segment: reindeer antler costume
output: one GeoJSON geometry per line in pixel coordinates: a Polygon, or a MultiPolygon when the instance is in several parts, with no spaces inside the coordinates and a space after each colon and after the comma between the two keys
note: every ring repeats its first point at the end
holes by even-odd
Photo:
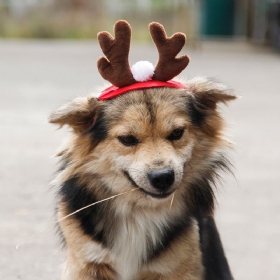
{"type": "Polygon", "coordinates": [[[180,52],[184,45],[186,40],[185,34],[181,33],[176,33],[171,37],[167,37],[163,26],[158,23],[154,22],[149,25],[150,32],[153,40],[158,50],[159,55],[159,59],[155,68],[149,61],[139,61],[130,68],[128,56],[129,54],[131,35],[131,27],[126,21],[122,20],[116,22],[114,29],[115,35],[115,39],[106,31],[98,33],[98,39],[102,50],[106,57],[101,57],[97,63],[99,72],[104,79],[112,83],[112,86],[104,90],[99,97],[100,100],[110,99],[126,92],[143,88],[162,87],[186,88],[182,84],[171,80],[183,71],[189,63],[190,58],[186,55],[176,58],[176,55],[180,52]]]}

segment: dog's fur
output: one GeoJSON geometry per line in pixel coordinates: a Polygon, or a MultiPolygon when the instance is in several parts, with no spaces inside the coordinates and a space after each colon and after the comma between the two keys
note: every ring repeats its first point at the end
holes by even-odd
{"type": "Polygon", "coordinates": [[[224,122],[217,110],[217,102],[225,103],[236,98],[228,88],[216,82],[201,78],[195,78],[185,83],[187,89],[161,88],[145,89],[127,93],[111,100],[100,101],[95,97],[79,98],[59,109],[50,116],[50,123],[70,126],[73,130],[73,136],[64,146],[58,154],[62,157],[63,163],[55,182],[59,186],[58,219],[87,205],[120,193],[135,190],[125,194],[92,206],[60,222],[60,230],[67,249],[67,263],[63,279],[72,280],[91,280],[95,279],[122,280],[223,280],[232,278],[222,247],[213,217],[214,203],[214,193],[213,188],[219,171],[227,169],[229,165],[225,151],[231,145],[223,137],[224,122]],[[154,172],[166,172],[175,180],[165,189],[156,188],[149,177],[154,172]],[[171,205],[173,193],[174,199],[171,205]]]}

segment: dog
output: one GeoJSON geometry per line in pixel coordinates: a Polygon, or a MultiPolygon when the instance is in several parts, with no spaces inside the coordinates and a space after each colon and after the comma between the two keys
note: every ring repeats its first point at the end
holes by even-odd
{"type": "Polygon", "coordinates": [[[225,123],[218,110],[218,103],[226,103],[237,98],[230,89],[224,85],[206,78],[198,77],[181,83],[183,87],[153,87],[133,90],[104,101],[94,95],[76,98],[50,115],[49,122],[61,126],[67,125],[73,130],[72,136],[62,147],[58,154],[62,159],[62,165],[54,182],[58,187],[57,215],[60,220],[59,227],[66,249],[67,264],[62,279],[67,280],[212,280],[233,280],[213,217],[215,200],[215,183],[220,171],[230,170],[230,163],[227,157],[227,151],[232,145],[224,138],[223,133],[225,123]],[[66,220],[62,218],[72,213],[66,220]]]}

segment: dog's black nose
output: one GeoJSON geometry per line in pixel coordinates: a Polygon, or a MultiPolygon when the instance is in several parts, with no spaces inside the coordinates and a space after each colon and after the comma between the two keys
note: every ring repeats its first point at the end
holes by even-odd
{"type": "Polygon", "coordinates": [[[161,191],[165,191],[169,189],[172,185],[174,181],[174,172],[172,169],[168,168],[168,169],[159,170],[155,170],[149,173],[148,172],[148,177],[152,186],[161,191]]]}

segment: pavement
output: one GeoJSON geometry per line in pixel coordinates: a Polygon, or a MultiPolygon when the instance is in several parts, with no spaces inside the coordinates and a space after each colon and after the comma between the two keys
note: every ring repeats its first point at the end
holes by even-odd
{"type": "MultiPolygon", "coordinates": [[[[95,41],[32,41],[0,40],[0,228],[0,279],[7,280],[51,280],[60,279],[64,254],[53,226],[24,244],[17,250],[16,245],[54,222],[54,210],[55,190],[48,184],[54,177],[57,166],[57,159],[51,157],[68,133],[67,129],[57,130],[46,121],[51,111],[72,98],[90,93],[98,85],[104,84],[96,69],[96,61],[101,52],[95,41]]],[[[228,133],[237,146],[232,156],[235,167],[234,172],[235,176],[225,176],[217,195],[218,204],[216,214],[217,222],[229,262],[236,280],[279,280],[280,270],[280,127],[280,55],[269,49],[257,48],[243,42],[233,41],[202,42],[197,49],[186,48],[182,51],[191,55],[191,63],[181,76],[187,78],[191,78],[197,75],[215,77],[235,89],[237,94],[243,97],[220,109],[229,122],[228,133]]],[[[158,56],[153,45],[145,44],[133,44],[131,54],[130,63],[145,59],[155,63],[158,56]]]]}

